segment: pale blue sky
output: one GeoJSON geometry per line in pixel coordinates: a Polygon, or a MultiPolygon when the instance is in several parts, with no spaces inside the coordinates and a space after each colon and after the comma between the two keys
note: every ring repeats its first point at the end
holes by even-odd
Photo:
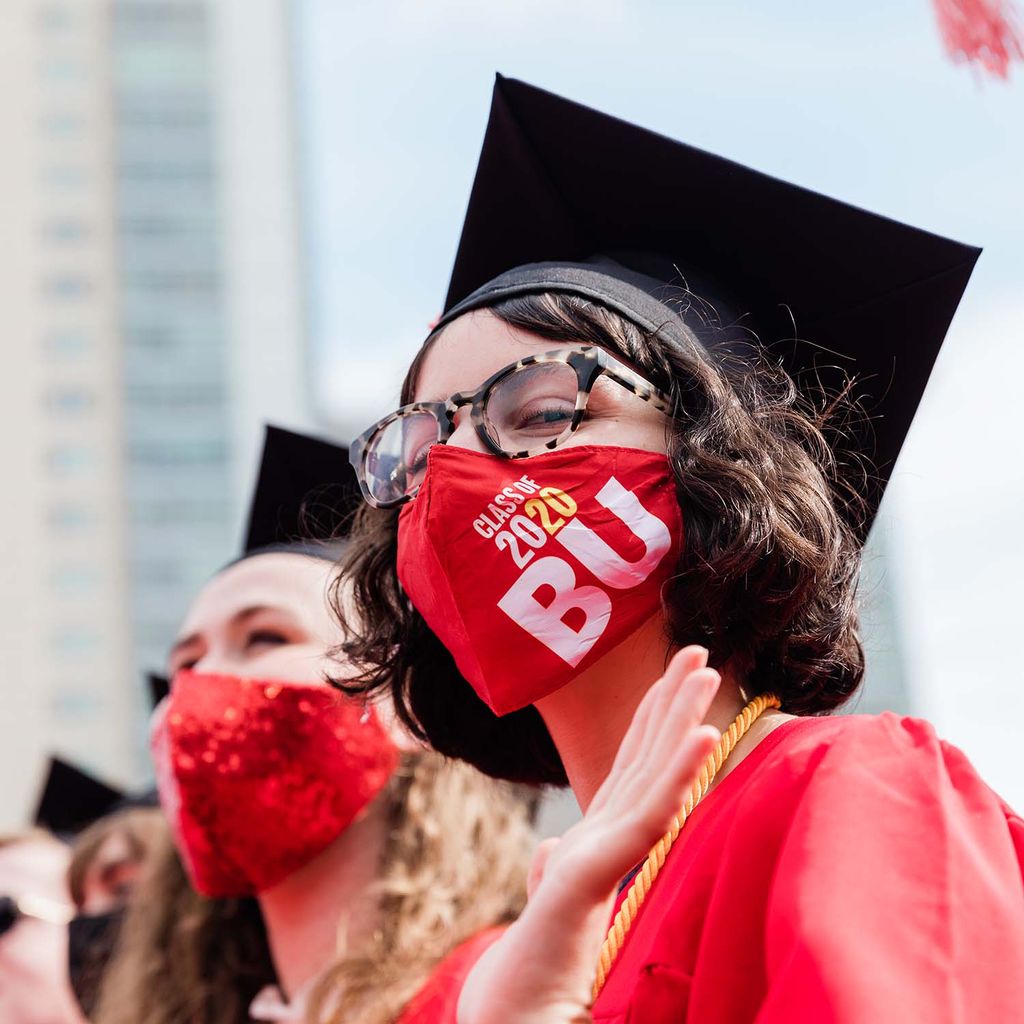
{"type": "Polygon", "coordinates": [[[402,372],[442,301],[484,128],[495,69],[790,180],[925,228],[986,247],[893,480],[880,523],[894,557],[889,570],[918,706],[967,751],[1005,794],[1024,806],[1015,722],[1024,714],[1024,687],[1016,648],[1024,574],[1024,468],[1019,421],[1024,364],[1024,78],[1018,65],[1011,83],[983,80],[945,57],[929,0],[823,4],[807,0],[687,2],[680,0],[531,0],[486,4],[442,0],[301,0],[296,40],[307,229],[309,298],[321,406],[343,430],[355,432],[394,406],[402,372]]]}
{"type": "Polygon", "coordinates": [[[951,65],[943,52],[928,0],[823,5],[799,0],[766,4],[721,0],[711,3],[604,0],[521,0],[515,3],[301,0],[298,51],[308,223],[311,229],[311,313],[318,353],[345,374],[322,377],[323,398],[343,421],[360,422],[374,402],[350,391],[355,366],[373,375],[396,349],[413,345],[441,302],[481,141],[495,69],[799,183],[986,248],[969,301],[973,304],[1020,281],[1024,267],[1024,191],[1019,182],[1024,161],[1024,94],[1019,83],[978,82],[968,69],[951,65]]]}

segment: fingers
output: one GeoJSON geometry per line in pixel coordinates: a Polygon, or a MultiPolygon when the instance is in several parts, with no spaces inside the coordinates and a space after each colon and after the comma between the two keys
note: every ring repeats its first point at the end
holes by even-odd
{"type": "Polygon", "coordinates": [[[715,726],[701,725],[691,732],[678,747],[673,757],[664,765],[664,769],[652,788],[650,796],[651,829],[653,833],[652,843],[666,830],[674,817],[682,808],[704,765],[713,752],[721,736],[715,726]]]}
{"type": "Polygon", "coordinates": [[[674,817],[682,808],[696,778],[720,738],[720,733],[713,726],[701,725],[691,732],[678,744],[673,756],[652,779],[642,804],[635,807],[632,813],[623,818],[621,827],[608,836],[604,848],[606,863],[615,865],[620,877],[643,858],[654,844],[668,829],[674,817]]]}
{"type": "Polygon", "coordinates": [[[658,717],[650,722],[646,733],[647,745],[635,751],[633,763],[610,793],[604,810],[606,815],[621,822],[623,827],[613,829],[617,840],[621,841],[621,853],[613,855],[609,849],[608,860],[618,864],[617,857],[638,859],[667,828],[685,800],[704,763],[720,737],[718,730],[701,724],[717,691],[721,676],[714,670],[702,667],[680,679],[678,670],[685,667],[686,659],[680,659],[673,672],[665,674],[666,690],[672,697],[657,706],[658,717]]]}
{"type": "Polygon", "coordinates": [[[656,771],[671,759],[680,741],[704,721],[721,681],[719,673],[713,669],[703,668],[689,674],[676,689],[662,713],[660,728],[650,735],[649,761],[656,771]]]}
{"type": "Polygon", "coordinates": [[[532,898],[534,893],[542,880],[545,868],[552,852],[559,842],[559,838],[549,838],[540,842],[535,850],[528,874],[527,881],[527,891],[528,899],[532,898]]]}
{"type": "Polygon", "coordinates": [[[654,736],[663,728],[665,709],[671,702],[688,675],[706,665],[708,653],[704,647],[692,645],[678,651],[670,661],[663,676],[652,685],[644,696],[621,743],[608,776],[592,800],[590,810],[599,810],[625,778],[635,771],[645,751],[649,750],[654,736]]]}
{"type": "Polygon", "coordinates": [[[631,743],[624,745],[601,791],[601,805],[595,797],[582,824],[594,828],[601,859],[584,870],[595,894],[599,894],[645,855],[652,844],[666,831],[676,813],[680,810],[701,769],[721,735],[714,727],[701,725],[721,681],[717,671],[704,667],[689,672],[690,666],[703,663],[707,653],[702,650],[676,656],[658,684],[660,692],[650,697],[645,714],[631,726],[631,743]]]}
{"type": "Polygon", "coordinates": [[[707,668],[708,650],[698,645],[691,645],[676,652],[670,660],[658,685],[658,695],[651,708],[651,713],[643,733],[640,738],[640,751],[649,749],[656,736],[664,732],[664,717],[683,688],[691,687],[690,676],[707,668]]]}
{"type": "Polygon", "coordinates": [[[570,883],[585,904],[598,901],[614,890],[615,884],[643,859],[657,840],[664,835],[683,806],[702,765],[707,761],[721,735],[714,726],[700,725],[678,742],[670,760],[657,766],[643,781],[642,798],[635,800],[621,811],[611,807],[601,824],[583,859],[573,859],[570,883]]]}

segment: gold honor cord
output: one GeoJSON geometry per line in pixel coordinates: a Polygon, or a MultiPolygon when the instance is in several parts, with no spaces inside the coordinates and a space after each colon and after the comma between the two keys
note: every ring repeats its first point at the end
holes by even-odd
{"type": "Polygon", "coordinates": [[[735,746],[768,707],[777,708],[782,704],[774,694],[761,694],[748,703],[723,734],[715,749],[706,760],[681,810],[675,817],[671,826],[650,851],[640,870],[632,882],[625,898],[614,918],[601,950],[596,978],[592,990],[592,1000],[596,1000],[621,949],[635,917],[648,894],[687,818],[706,793],[721,767],[735,746]]]}

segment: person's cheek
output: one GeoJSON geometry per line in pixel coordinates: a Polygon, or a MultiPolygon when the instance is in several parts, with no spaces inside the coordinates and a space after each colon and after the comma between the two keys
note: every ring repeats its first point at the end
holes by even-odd
{"type": "Polygon", "coordinates": [[[580,427],[562,446],[567,447],[583,445],[612,445],[662,453],[668,451],[667,438],[668,422],[664,414],[628,391],[602,378],[596,383],[589,402],[587,416],[580,427]]]}
{"type": "Polygon", "coordinates": [[[327,663],[323,645],[312,643],[286,644],[275,647],[268,647],[247,661],[242,675],[250,678],[271,679],[306,683],[318,681],[323,677],[327,663]]]}
{"type": "Polygon", "coordinates": [[[604,445],[635,448],[640,450],[658,453],[667,452],[667,441],[665,423],[648,418],[638,420],[632,417],[607,415],[599,419],[588,421],[561,447],[604,445]]]}

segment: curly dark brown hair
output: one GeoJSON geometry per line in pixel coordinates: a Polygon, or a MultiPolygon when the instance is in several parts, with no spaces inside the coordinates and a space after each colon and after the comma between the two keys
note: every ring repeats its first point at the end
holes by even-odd
{"type": "MultiPolygon", "coordinates": [[[[506,323],[557,343],[594,343],[629,363],[672,398],[667,447],[683,515],[685,541],[675,572],[662,593],[667,635],[673,646],[699,643],[710,649],[712,665],[735,668],[749,696],[770,690],[780,696],[785,710],[797,714],[827,714],[849,698],[863,678],[864,664],[856,605],[862,514],[848,465],[839,470],[836,443],[850,427],[848,392],[829,400],[820,391],[815,400],[760,348],[742,345],[705,315],[694,331],[699,343],[686,348],[647,332],[597,303],[574,295],[545,293],[505,299],[488,310],[506,323]]],[[[544,723],[533,706],[498,719],[479,699],[401,589],[396,572],[397,512],[367,508],[360,511],[341,575],[353,586],[358,621],[347,615],[337,584],[332,602],[349,636],[344,654],[364,672],[343,685],[354,693],[390,687],[402,722],[441,753],[469,761],[487,774],[523,782],[564,784],[565,772],[544,723]]],[[[429,338],[411,367],[403,386],[402,403],[410,403],[422,361],[436,335],[429,338]]],[[[691,304],[686,320],[692,327],[696,306],[691,304]]]]}

